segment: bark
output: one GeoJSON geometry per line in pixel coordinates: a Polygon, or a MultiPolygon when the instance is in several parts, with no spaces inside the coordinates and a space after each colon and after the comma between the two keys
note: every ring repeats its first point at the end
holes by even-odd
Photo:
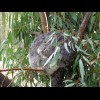
{"type": "Polygon", "coordinates": [[[17,68],[5,69],[0,69],[0,72],[8,71],[19,70],[23,70],[21,69],[25,70],[36,71],[42,72],[43,70],[44,72],[43,68],[39,67],[34,67],[36,68],[17,68]]]}
{"type": "MultiPolygon", "coordinates": [[[[0,74],[0,87],[11,87],[15,84],[13,83],[12,82],[12,81],[1,73],[0,74]]],[[[18,86],[17,85],[17,87],[18,87],[18,86]]]]}
{"type": "Polygon", "coordinates": [[[48,24],[47,17],[45,12],[39,12],[39,14],[42,26],[43,33],[47,33],[48,31],[48,24]]]}
{"type": "Polygon", "coordinates": [[[86,13],[80,26],[78,33],[78,37],[81,39],[84,31],[85,31],[87,25],[90,17],[92,13],[93,12],[86,12],[86,13]]]}
{"type": "Polygon", "coordinates": [[[7,87],[9,85],[11,81],[1,73],[0,74],[0,87],[7,87]]]}

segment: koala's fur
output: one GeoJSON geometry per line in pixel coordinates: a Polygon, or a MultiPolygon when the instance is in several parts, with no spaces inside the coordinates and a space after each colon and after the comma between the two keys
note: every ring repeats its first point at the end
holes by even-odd
{"type": "MultiPolygon", "coordinates": [[[[47,43],[48,40],[50,35],[53,33],[51,32],[43,34],[42,34],[36,37],[31,45],[30,49],[29,50],[29,62],[31,67],[39,67],[43,67],[46,72],[47,72],[48,75],[52,75],[57,69],[58,71],[58,68],[65,67],[71,65],[71,64],[73,61],[75,56],[76,50],[76,48],[75,51],[73,50],[68,46],[70,52],[69,54],[65,48],[63,42],[60,46],[60,56],[58,60],[56,65],[52,68],[49,67],[49,63],[45,66],[44,67],[43,66],[52,53],[53,53],[55,49],[54,45],[53,47],[50,43],[47,43]]],[[[64,41],[67,43],[70,41],[74,43],[71,37],[70,39],[70,36],[66,37],[65,41],[64,39],[63,33],[58,33],[55,38],[58,42],[62,42],[64,41]]],[[[75,46],[73,47],[75,48],[75,46]]]]}

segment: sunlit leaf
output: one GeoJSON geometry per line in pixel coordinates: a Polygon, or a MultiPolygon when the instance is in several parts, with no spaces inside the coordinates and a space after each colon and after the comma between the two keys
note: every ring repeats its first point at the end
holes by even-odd
{"type": "Polygon", "coordinates": [[[71,47],[71,41],[69,41],[68,45],[71,47]]]}
{"type": "Polygon", "coordinates": [[[73,43],[71,43],[71,48],[72,46],[73,51],[75,51],[75,48],[73,43]]]}
{"type": "Polygon", "coordinates": [[[56,64],[59,58],[60,50],[61,49],[59,49],[56,54],[53,58],[51,62],[50,63],[50,67],[54,67],[56,64]]]}
{"type": "Polygon", "coordinates": [[[78,39],[74,36],[71,37],[76,41],[78,41],[78,39]]]}
{"type": "Polygon", "coordinates": [[[54,57],[56,54],[60,49],[59,45],[58,47],[57,45],[54,52],[54,57]]]}
{"type": "Polygon", "coordinates": [[[83,50],[81,48],[80,50],[80,46],[79,48],[75,43],[75,46],[78,52],[80,51],[84,54],[88,56],[89,55],[91,54],[89,54],[83,50]]]}
{"type": "Polygon", "coordinates": [[[78,53],[80,50],[80,49],[76,44],[75,46],[77,50],[78,53]]]}
{"type": "Polygon", "coordinates": [[[64,46],[67,52],[70,53],[66,42],[64,42],[64,46]]]}
{"type": "Polygon", "coordinates": [[[86,55],[89,56],[91,54],[89,54],[83,50],[81,48],[80,50],[81,52],[86,55]]]}
{"type": "Polygon", "coordinates": [[[71,87],[75,85],[75,83],[72,83],[65,86],[66,87],[71,87]]]}
{"type": "Polygon", "coordinates": [[[85,71],[84,70],[84,66],[82,60],[80,58],[79,63],[79,67],[82,80],[84,80],[85,71]]]}
{"type": "Polygon", "coordinates": [[[65,83],[70,82],[74,82],[71,80],[66,80],[64,81],[65,83]]]}
{"type": "Polygon", "coordinates": [[[83,59],[90,65],[90,63],[88,59],[84,56],[83,55],[83,59]]]}
{"type": "Polygon", "coordinates": [[[47,65],[51,60],[53,57],[54,56],[55,56],[57,52],[60,48],[61,47],[56,47],[55,50],[48,59],[43,66],[43,67],[47,65]]]}

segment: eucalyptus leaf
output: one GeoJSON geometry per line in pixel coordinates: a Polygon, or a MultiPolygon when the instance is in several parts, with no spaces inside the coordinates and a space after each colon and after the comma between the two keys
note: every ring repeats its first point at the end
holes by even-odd
{"type": "Polygon", "coordinates": [[[72,83],[65,86],[66,87],[71,87],[75,85],[75,83],[72,83]]]}
{"type": "Polygon", "coordinates": [[[17,81],[16,82],[17,85],[20,86],[21,86],[21,77],[18,77],[17,81]]]}
{"type": "Polygon", "coordinates": [[[86,55],[89,56],[91,54],[89,54],[83,50],[81,48],[80,50],[81,52],[86,55]]]}
{"type": "Polygon", "coordinates": [[[53,52],[50,57],[48,59],[43,66],[43,67],[47,65],[53,57],[54,56],[53,52]]]}
{"type": "Polygon", "coordinates": [[[83,50],[81,48],[80,50],[80,46],[79,48],[75,43],[75,47],[77,50],[78,53],[79,51],[88,56],[91,55],[89,54],[83,50]]]}
{"type": "Polygon", "coordinates": [[[84,56],[83,55],[83,59],[90,65],[90,63],[88,59],[84,56]]]}
{"type": "Polygon", "coordinates": [[[77,17],[76,12],[72,12],[70,13],[72,18],[77,22],[77,17]]]}
{"type": "Polygon", "coordinates": [[[48,59],[43,66],[43,67],[47,65],[56,54],[57,52],[60,48],[61,47],[56,46],[55,50],[48,59]]]}
{"type": "Polygon", "coordinates": [[[62,20],[59,16],[58,18],[59,22],[59,26],[62,27],[62,20]]]}
{"type": "Polygon", "coordinates": [[[67,52],[70,53],[66,42],[64,42],[64,46],[67,52]]]}
{"type": "Polygon", "coordinates": [[[76,41],[78,41],[78,39],[74,36],[71,37],[76,41]]]}
{"type": "Polygon", "coordinates": [[[79,63],[79,67],[82,80],[84,80],[85,71],[84,70],[84,66],[82,60],[80,58],[79,63]]]}
{"type": "Polygon", "coordinates": [[[47,42],[48,43],[54,38],[52,37],[50,37],[47,42]]]}
{"type": "Polygon", "coordinates": [[[74,82],[71,80],[66,80],[64,81],[65,83],[70,82],[74,82]]]}
{"type": "Polygon", "coordinates": [[[75,48],[73,43],[71,43],[71,48],[72,46],[73,51],[75,51],[75,48]]]}
{"type": "Polygon", "coordinates": [[[77,50],[78,53],[80,51],[80,49],[75,43],[75,46],[77,50]]]}
{"type": "Polygon", "coordinates": [[[69,41],[68,45],[71,47],[71,41],[69,41]]]}
{"type": "Polygon", "coordinates": [[[51,62],[50,63],[50,67],[54,67],[56,64],[59,58],[60,50],[61,49],[59,49],[56,54],[53,58],[51,62]]]}
{"type": "Polygon", "coordinates": [[[89,42],[91,46],[93,51],[95,50],[94,47],[93,43],[91,39],[89,39],[88,42],[89,42]]]}
{"type": "Polygon", "coordinates": [[[60,49],[59,45],[58,47],[57,45],[54,52],[54,57],[56,54],[60,49]]]}

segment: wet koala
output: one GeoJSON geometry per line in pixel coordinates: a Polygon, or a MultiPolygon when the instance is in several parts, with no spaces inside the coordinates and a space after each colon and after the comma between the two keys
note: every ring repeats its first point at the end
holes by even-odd
{"type": "Polygon", "coordinates": [[[42,34],[41,34],[35,38],[33,42],[30,47],[29,52],[29,59],[30,67],[43,67],[43,68],[47,73],[48,75],[52,75],[54,72],[58,70],[58,68],[65,67],[71,65],[71,64],[73,61],[75,57],[76,51],[75,45],[73,40],[70,36],[66,36],[66,37],[62,34],[64,33],[59,33],[55,34],[51,32],[46,33],[42,34]],[[50,67],[50,63],[49,63],[44,66],[44,65],[46,62],[54,52],[55,51],[57,46],[53,46],[51,42],[52,40],[54,44],[55,41],[55,43],[59,43],[60,51],[57,61],[56,65],[54,67],[50,67]],[[67,51],[65,45],[67,45],[67,49],[68,49],[67,51]],[[51,41],[50,38],[50,37],[52,37],[51,41]],[[73,44],[73,49],[72,47],[73,44]]]}

